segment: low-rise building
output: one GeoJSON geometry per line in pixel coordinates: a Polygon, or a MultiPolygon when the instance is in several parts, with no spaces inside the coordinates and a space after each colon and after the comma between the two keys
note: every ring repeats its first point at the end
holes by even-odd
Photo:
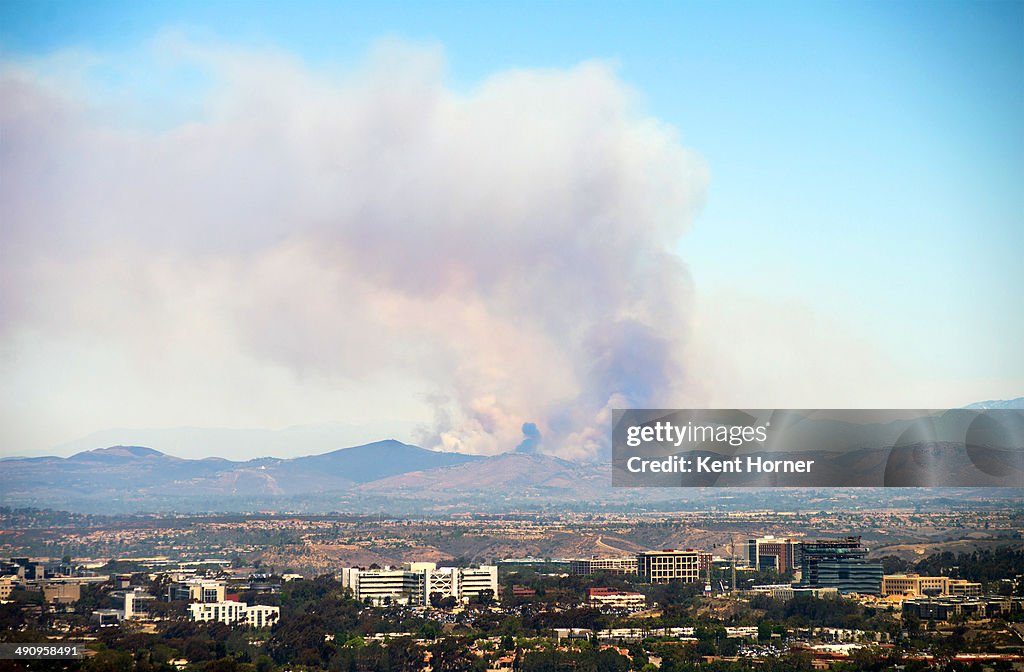
{"type": "Polygon", "coordinates": [[[91,612],[91,621],[100,626],[117,625],[123,618],[124,613],[123,610],[111,609],[98,609],[91,612]]]}
{"type": "MultiPolygon", "coordinates": [[[[511,591],[511,596],[515,598],[519,598],[536,597],[536,590],[525,586],[512,586],[511,591]]],[[[499,591],[501,590],[499,586],[499,591]]]]}
{"type": "Polygon", "coordinates": [[[79,600],[81,596],[81,585],[77,582],[50,581],[40,585],[43,595],[45,601],[50,604],[73,604],[79,600]]]}
{"type": "Polygon", "coordinates": [[[642,593],[622,591],[609,588],[600,587],[588,589],[588,601],[590,605],[600,608],[640,610],[646,608],[646,597],[642,593]]]}
{"type": "Polygon", "coordinates": [[[982,591],[980,583],[940,576],[921,576],[917,574],[898,574],[884,575],[882,582],[882,596],[901,595],[911,597],[931,595],[936,596],[956,595],[965,596],[980,596],[982,591]]]}
{"type": "Polygon", "coordinates": [[[258,628],[269,627],[278,621],[280,613],[280,608],[276,606],[260,605],[248,605],[244,603],[231,601],[199,602],[188,605],[192,621],[203,622],[215,621],[229,625],[239,625],[258,628]]]}
{"type": "Polygon", "coordinates": [[[984,598],[949,596],[940,598],[908,599],[903,602],[903,616],[911,615],[923,620],[933,620],[942,621],[983,619],[1021,611],[1023,598],[998,597],[984,598]]]}
{"type": "Polygon", "coordinates": [[[210,603],[221,602],[225,601],[225,585],[223,581],[195,578],[182,581],[177,581],[171,584],[168,589],[168,601],[180,600],[191,602],[210,603]]]}
{"type": "Polygon", "coordinates": [[[812,588],[806,588],[789,584],[771,584],[767,585],[756,585],[751,587],[747,592],[755,594],[767,595],[775,599],[783,601],[787,601],[799,596],[810,596],[818,598],[836,597],[840,594],[835,587],[812,588]]]}
{"type": "Polygon", "coordinates": [[[635,556],[617,557],[570,559],[569,563],[571,575],[591,575],[598,572],[602,572],[610,574],[637,574],[637,557],[635,556]]]}
{"type": "Polygon", "coordinates": [[[956,596],[965,596],[974,597],[981,596],[982,592],[982,586],[980,582],[973,582],[961,579],[950,579],[948,582],[948,594],[956,596]]]}
{"type": "Polygon", "coordinates": [[[468,602],[473,599],[494,598],[498,595],[497,567],[488,565],[467,568],[437,567],[434,562],[407,563],[402,569],[389,568],[375,569],[343,568],[340,573],[340,580],[343,586],[350,589],[358,600],[378,605],[391,604],[427,605],[437,600],[451,597],[460,602],[468,602]]]}
{"type": "Polygon", "coordinates": [[[124,594],[124,619],[144,619],[149,617],[147,611],[143,606],[143,602],[155,600],[153,596],[139,589],[126,591],[124,594]]]}
{"type": "Polygon", "coordinates": [[[791,584],[765,584],[763,585],[754,585],[747,591],[750,593],[764,595],[780,600],[785,601],[792,599],[795,595],[794,590],[791,584]]]}

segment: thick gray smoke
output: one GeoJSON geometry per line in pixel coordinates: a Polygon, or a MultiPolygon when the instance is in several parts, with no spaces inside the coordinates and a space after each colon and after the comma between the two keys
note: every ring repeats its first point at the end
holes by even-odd
{"type": "MultiPolygon", "coordinates": [[[[671,405],[687,382],[682,366],[690,291],[686,270],[672,251],[700,204],[707,180],[702,162],[681,147],[673,129],[641,113],[633,94],[606,63],[585,63],[567,70],[522,70],[497,73],[468,92],[455,92],[444,82],[442,62],[434,52],[393,45],[379,49],[359,70],[338,77],[315,73],[283,56],[184,46],[165,58],[182,58],[211,77],[212,85],[192,119],[154,130],[127,121],[111,101],[96,102],[87,79],[61,89],[37,70],[9,66],[0,89],[3,148],[0,335],[12,369],[31,367],[51,350],[101,347],[107,356],[76,360],[101,389],[107,375],[127,378],[147,409],[141,420],[170,425],[194,422],[187,400],[219,374],[242,382],[224,391],[220,411],[237,423],[258,424],[244,409],[268,406],[268,371],[290,391],[353,384],[417,389],[430,400],[436,420],[420,436],[428,447],[488,454],[514,449],[529,422],[542,451],[577,458],[597,455],[608,441],[611,407],[671,405]],[[60,346],[38,346],[38,333],[60,346]]],[[[302,422],[302,402],[282,400],[295,422],[302,422]]],[[[96,393],[116,407],[116,390],[96,393]]]]}

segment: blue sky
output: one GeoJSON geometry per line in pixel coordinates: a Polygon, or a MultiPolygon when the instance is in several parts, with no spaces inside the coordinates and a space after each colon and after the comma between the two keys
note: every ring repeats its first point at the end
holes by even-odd
{"type": "MultiPolygon", "coordinates": [[[[592,58],[612,62],[617,77],[638,94],[644,112],[674,127],[681,145],[696,152],[706,164],[710,180],[703,209],[676,249],[691,271],[698,304],[729,300],[749,301],[785,321],[788,311],[809,311],[832,332],[863,341],[917,386],[935,385],[948,405],[975,401],[976,396],[1015,396],[1024,393],[1024,312],[1020,309],[1024,272],[1024,4],[1018,2],[677,2],[359,3],[311,2],[6,2],[0,5],[0,49],[5,60],[22,64],[63,51],[100,54],[107,64],[93,73],[95,85],[114,89],[123,84],[144,101],[186,100],[205,95],[205,78],[185,69],[166,79],[120,73],[119,62],[148,62],[147,45],[170,30],[197,40],[291,53],[314,71],[358,64],[377,41],[388,37],[443,50],[448,87],[469,92],[493,74],[511,69],[567,69],[592,58]]],[[[167,114],[168,106],[155,110],[142,104],[142,114],[167,114]]]]}

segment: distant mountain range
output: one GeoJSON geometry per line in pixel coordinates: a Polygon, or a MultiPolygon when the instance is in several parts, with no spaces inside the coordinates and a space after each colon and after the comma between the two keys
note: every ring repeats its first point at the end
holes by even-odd
{"type": "Polygon", "coordinates": [[[207,502],[250,502],[259,507],[274,500],[297,501],[314,495],[321,503],[332,494],[345,501],[367,497],[387,498],[394,495],[439,500],[492,490],[576,491],[598,480],[607,486],[608,472],[593,469],[550,457],[512,452],[491,457],[432,451],[391,439],[309,456],[287,459],[273,458],[233,461],[219,458],[183,459],[141,446],[116,446],[81,452],[69,457],[12,458],[4,461],[0,474],[0,504],[7,506],[30,506],[94,511],[113,510],[208,510],[207,502]]]}
{"type": "MultiPolygon", "coordinates": [[[[510,452],[489,457],[428,450],[391,439],[295,458],[264,457],[242,461],[219,458],[185,459],[143,446],[115,446],[82,451],[68,457],[5,457],[0,468],[0,506],[51,508],[83,512],[189,511],[374,511],[400,507],[416,510],[437,505],[485,508],[494,504],[514,509],[518,505],[630,502],[677,501],[700,496],[700,488],[613,488],[611,460],[580,464],[537,453],[529,442],[510,452]]],[[[776,454],[806,446],[818,455],[794,454],[790,457],[819,459],[821,480],[712,479],[706,485],[794,485],[823,486],[834,481],[862,485],[944,485],[955,481],[980,486],[1013,484],[1024,469],[1020,452],[1003,453],[945,446],[928,432],[922,433],[912,420],[862,426],[812,416],[785,427],[784,440],[769,449],[776,454]],[[968,468],[983,472],[979,481],[957,480],[968,468]],[[850,477],[855,472],[866,473],[862,483],[850,477]]],[[[970,437],[968,443],[1000,448],[1008,430],[1011,444],[1019,446],[1024,427],[1018,418],[998,432],[973,422],[974,414],[956,410],[944,413],[930,425],[942,434],[970,437]]],[[[1016,400],[973,404],[976,409],[1011,409],[1024,407],[1024,397],[1016,400]]]]}
{"type": "Polygon", "coordinates": [[[345,446],[355,446],[376,441],[386,436],[406,441],[416,435],[417,422],[391,420],[356,424],[330,423],[291,426],[275,429],[224,427],[173,427],[155,428],[127,427],[102,430],[53,447],[51,454],[65,456],[102,447],[122,445],[147,446],[168,454],[186,458],[200,458],[212,455],[239,461],[248,460],[256,456],[295,455],[297,451],[307,454],[320,454],[345,446]]]}

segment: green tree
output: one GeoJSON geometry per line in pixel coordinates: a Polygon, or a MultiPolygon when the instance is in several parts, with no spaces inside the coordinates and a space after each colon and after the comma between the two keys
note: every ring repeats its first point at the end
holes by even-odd
{"type": "Polygon", "coordinates": [[[414,641],[408,637],[401,637],[390,642],[387,647],[388,672],[420,672],[424,664],[424,650],[414,641]]]}
{"type": "Polygon", "coordinates": [[[434,672],[466,672],[473,669],[477,660],[463,640],[452,637],[445,637],[428,648],[431,654],[431,664],[434,672]]]}

